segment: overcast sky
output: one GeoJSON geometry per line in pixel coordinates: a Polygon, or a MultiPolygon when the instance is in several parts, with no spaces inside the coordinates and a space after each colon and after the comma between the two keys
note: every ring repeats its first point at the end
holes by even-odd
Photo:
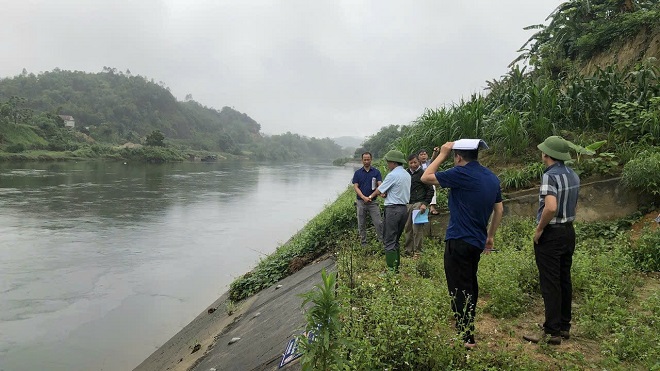
{"type": "Polygon", "coordinates": [[[260,123],[264,133],[277,134],[289,131],[309,136],[324,137],[373,135],[384,125],[411,123],[426,109],[449,105],[484,88],[486,80],[498,78],[508,71],[507,65],[518,55],[517,50],[534,32],[522,30],[526,26],[543,22],[561,1],[542,0],[376,1],[340,0],[139,0],[3,0],[0,27],[0,77],[16,76],[24,68],[33,73],[59,69],[98,72],[108,66],[164,82],[180,101],[188,94],[202,104],[217,108],[229,106],[247,114],[260,123]]]}

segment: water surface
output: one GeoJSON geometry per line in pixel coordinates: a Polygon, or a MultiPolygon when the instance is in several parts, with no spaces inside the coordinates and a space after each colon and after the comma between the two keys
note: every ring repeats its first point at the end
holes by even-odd
{"type": "Polygon", "coordinates": [[[158,165],[143,165],[108,162],[82,162],[78,163],[58,163],[0,164],[0,370],[131,370],[226,291],[230,282],[253,267],[261,257],[274,251],[349,185],[353,173],[351,168],[304,164],[258,164],[247,162],[190,163],[158,165]]]}

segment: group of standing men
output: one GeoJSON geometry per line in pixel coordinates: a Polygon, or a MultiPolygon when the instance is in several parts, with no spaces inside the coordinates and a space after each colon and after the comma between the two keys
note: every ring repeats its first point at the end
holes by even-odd
{"type": "MultiPolygon", "coordinates": [[[[366,212],[370,213],[379,241],[383,241],[387,266],[396,273],[400,262],[399,239],[406,230],[406,252],[421,251],[423,228],[412,223],[412,209],[425,213],[435,193],[433,185],[449,189],[448,204],[450,215],[445,237],[444,268],[457,330],[468,350],[475,347],[475,316],[479,290],[477,277],[478,265],[482,252],[493,250],[495,233],[502,219],[504,211],[499,179],[493,172],[478,162],[479,148],[488,148],[484,141],[478,141],[475,148],[454,148],[454,141],[435,148],[432,160],[427,162],[415,154],[408,157],[409,170],[402,168],[406,161],[402,152],[392,150],[384,156],[389,172],[383,182],[379,171],[371,166],[371,154],[367,152],[362,155],[363,168],[355,172],[353,182],[357,197],[358,228],[362,245],[366,244],[366,212]],[[454,167],[444,171],[437,170],[453,153],[454,167]],[[381,224],[380,209],[375,200],[378,195],[384,197],[384,219],[381,224]]],[[[540,186],[537,225],[533,239],[535,255],[545,310],[545,321],[539,334],[522,336],[526,340],[537,343],[559,344],[570,337],[572,288],[570,271],[575,244],[574,220],[580,181],[575,172],[564,164],[570,157],[568,144],[562,137],[552,136],[537,146],[542,151],[542,160],[546,167],[540,186]]]]}
{"type": "Polygon", "coordinates": [[[369,214],[376,231],[376,235],[379,241],[384,243],[387,266],[394,270],[398,270],[400,255],[399,241],[402,233],[406,231],[405,252],[409,256],[421,251],[425,229],[424,225],[413,223],[413,211],[417,210],[424,215],[430,207],[432,213],[437,213],[434,207],[435,199],[435,190],[434,186],[422,182],[421,177],[425,168],[430,164],[425,149],[405,159],[403,153],[394,150],[387,153],[384,157],[387,162],[389,173],[384,183],[379,170],[371,166],[372,156],[368,151],[362,154],[363,167],[356,171],[352,181],[357,197],[356,201],[359,237],[363,246],[367,244],[367,214],[369,214]],[[384,198],[384,217],[381,221],[380,208],[376,200],[379,195],[384,198]],[[402,165],[407,162],[409,167],[406,171],[402,165]]]}

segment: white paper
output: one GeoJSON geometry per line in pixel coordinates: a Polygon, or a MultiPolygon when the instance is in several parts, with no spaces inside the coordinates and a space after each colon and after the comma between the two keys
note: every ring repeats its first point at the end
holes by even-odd
{"type": "Polygon", "coordinates": [[[455,141],[452,148],[454,149],[463,150],[489,149],[489,148],[484,140],[480,139],[460,139],[455,141]]]}

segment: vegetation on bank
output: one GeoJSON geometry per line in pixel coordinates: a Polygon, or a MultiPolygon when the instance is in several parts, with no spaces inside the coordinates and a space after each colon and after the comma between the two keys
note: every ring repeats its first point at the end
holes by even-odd
{"type": "Polygon", "coordinates": [[[482,256],[479,270],[480,298],[477,315],[477,351],[466,352],[461,339],[455,332],[443,268],[442,244],[426,239],[424,253],[417,259],[403,258],[400,274],[382,273],[384,265],[380,246],[360,247],[354,232],[344,238],[338,253],[336,283],[329,287],[321,286],[307,297],[312,303],[307,329],[318,331],[316,341],[304,347],[309,350],[303,357],[303,365],[328,370],[396,369],[401,370],[429,370],[444,369],[467,370],[513,369],[521,370],[572,369],[657,369],[660,365],[660,345],[657,340],[660,329],[660,277],[657,273],[645,274],[647,267],[660,261],[657,245],[660,240],[660,229],[643,228],[640,237],[633,238],[631,223],[640,219],[636,216],[615,221],[577,224],[578,243],[573,261],[574,318],[571,338],[558,347],[530,344],[522,340],[522,334],[537,331],[536,324],[543,321],[543,307],[532,245],[534,222],[533,218],[506,218],[496,237],[499,252],[482,256]],[[649,248],[655,242],[654,255],[639,255],[638,251],[649,248]],[[324,328],[323,323],[341,324],[324,328]]]}

